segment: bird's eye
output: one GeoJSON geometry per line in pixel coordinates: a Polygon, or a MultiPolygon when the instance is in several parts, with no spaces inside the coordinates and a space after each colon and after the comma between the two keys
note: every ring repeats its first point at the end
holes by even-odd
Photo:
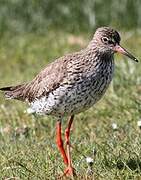
{"type": "Polygon", "coordinates": [[[110,40],[106,37],[103,37],[102,40],[105,44],[106,43],[110,40]]]}

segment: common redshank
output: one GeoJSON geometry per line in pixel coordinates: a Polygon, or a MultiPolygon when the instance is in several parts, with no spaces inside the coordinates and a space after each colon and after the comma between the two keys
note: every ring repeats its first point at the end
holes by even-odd
{"type": "Polygon", "coordinates": [[[57,134],[56,138],[57,144],[59,150],[62,155],[64,162],[67,166],[64,172],[64,175],[72,175],[75,173],[72,164],[70,149],[70,131],[74,116],[78,113],[86,110],[95,104],[103,96],[111,81],[113,77],[114,69],[114,53],[118,52],[129,57],[131,59],[137,62],[139,61],[125,49],[120,46],[120,37],[119,33],[115,30],[111,28],[107,27],[102,27],[97,29],[92,40],[91,40],[86,48],[81,50],[81,51],[66,55],[57,59],[51,63],[43,70],[30,82],[14,86],[1,88],[0,90],[5,91],[6,98],[19,100],[24,101],[29,103],[32,112],[45,115],[52,115],[56,117],[57,121],[56,134],[57,134]],[[68,116],[69,118],[67,129],[65,131],[66,148],[65,150],[61,134],[62,116],[68,116]]]}

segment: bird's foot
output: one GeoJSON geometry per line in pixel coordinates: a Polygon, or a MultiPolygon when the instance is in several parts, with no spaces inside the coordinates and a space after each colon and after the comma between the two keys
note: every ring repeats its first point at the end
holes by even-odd
{"type": "Polygon", "coordinates": [[[68,166],[65,170],[63,174],[58,176],[57,180],[58,179],[59,180],[60,179],[64,179],[65,177],[65,180],[67,176],[68,178],[71,177],[69,178],[76,176],[76,172],[74,168],[70,166],[68,166]]]}
{"type": "Polygon", "coordinates": [[[74,168],[70,166],[68,166],[65,170],[63,176],[76,176],[76,173],[74,168]]]}

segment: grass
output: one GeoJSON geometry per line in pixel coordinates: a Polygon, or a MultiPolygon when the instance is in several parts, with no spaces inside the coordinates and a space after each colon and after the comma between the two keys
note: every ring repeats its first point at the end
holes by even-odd
{"type": "MultiPolygon", "coordinates": [[[[85,112],[79,114],[75,118],[71,140],[74,147],[72,153],[73,163],[78,175],[76,179],[105,179],[109,180],[116,179],[140,179],[141,175],[141,131],[136,122],[140,120],[141,108],[140,102],[141,98],[140,94],[141,90],[141,75],[140,77],[141,68],[140,63],[137,64],[122,56],[116,56],[116,67],[114,80],[103,99],[94,107],[85,112]],[[90,156],[95,159],[92,168],[93,173],[91,176],[88,172],[89,168],[85,158],[90,156]],[[115,131],[112,127],[112,123],[116,123],[118,127],[115,131]],[[92,154],[95,149],[96,155],[92,154]]],[[[2,94],[0,94],[0,179],[35,179],[56,179],[59,173],[63,173],[64,165],[55,144],[55,126],[56,120],[52,117],[36,117],[25,113],[26,105],[17,101],[8,101],[4,99],[2,94]]],[[[63,32],[50,31],[46,34],[42,35],[33,34],[13,35],[9,34],[2,38],[0,44],[0,87],[31,80],[45,65],[54,59],[66,53],[78,50],[86,45],[89,38],[89,34],[82,34],[78,36],[63,32]]],[[[140,48],[141,42],[140,33],[122,33],[123,40],[122,44],[136,54],[137,58],[141,56],[140,48]]],[[[66,125],[66,121],[64,118],[63,128],[65,129],[66,125]]]]}

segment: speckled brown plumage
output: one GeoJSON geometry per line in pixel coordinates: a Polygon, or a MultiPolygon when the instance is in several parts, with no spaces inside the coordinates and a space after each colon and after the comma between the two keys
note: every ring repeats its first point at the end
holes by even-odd
{"type": "Polygon", "coordinates": [[[62,156],[67,167],[64,172],[64,175],[75,175],[75,171],[72,165],[71,155],[70,150],[70,144],[69,139],[71,126],[74,118],[74,114],[78,113],[85,110],[89,108],[93,105],[102,97],[109,85],[113,77],[114,67],[114,53],[119,52],[127,56],[137,62],[137,59],[124,49],[120,45],[120,37],[117,31],[111,28],[107,27],[103,27],[98,29],[97,29],[92,40],[85,49],[81,50],[81,51],[64,56],[56,60],[50,64],[35,77],[31,82],[16,86],[12,87],[1,88],[0,90],[5,91],[6,98],[16,99],[28,102],[31,107],[30,112],[34,112],[42,114],[53,115],[57,116],[58,118],[56,129],[57,138],[56,139],[58,148],[62,156]],[[64,115],[70,115],[68,126],[65,132],[66,147],[67,153],[66,153],[61,135],[61,120],[64,115]]]}
{"type": "MultiPolygon", "coordinates": [[[[64,115],[64,114],[69,115],[77,113],[89,108],[94,104],[102,97],[109,85],[112,79],[114,70],[114,60],[113,56],[116,51],[114,48],[120,43],[120,36],[118,32],[108,27],[98,28],[92,40],[85,49],[75,53],[69,54],[57,59],[40,72],[31,82],[16,86],[12,87],[2,88],[1,90],[5,91],[5,96],[12,99],[16,99],[24,101],[29,102],[33,111],[41,114],[64,115]]],[[[129,53],[125,55],[129,55],[129,53]]],[[[131,53],[130,56],[131,59],[131,53]]]]}

